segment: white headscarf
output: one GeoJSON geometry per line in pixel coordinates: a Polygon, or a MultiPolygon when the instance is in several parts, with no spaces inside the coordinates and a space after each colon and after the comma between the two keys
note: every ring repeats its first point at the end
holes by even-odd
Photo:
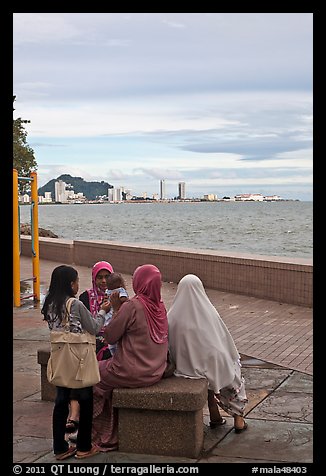
{"type": "Polygon", "coordinates": [[[169,333],[169,351],[172,359],[176,366],[175,375],[191,378],[206,378],[208,382],[208,388],[217,393],[223,388],[232,384],[236,374],[240,374],[240,357],[232,337],[223,321],[206,294],[204,287],[200,279],[192,274],[188,274],[180,280],[174,300],[168,313],[169,333]]]}

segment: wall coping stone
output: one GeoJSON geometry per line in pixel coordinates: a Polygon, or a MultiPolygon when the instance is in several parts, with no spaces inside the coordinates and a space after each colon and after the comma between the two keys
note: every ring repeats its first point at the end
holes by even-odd
{"type": "Polygon", "coordinates": [[[181,255],[187,257],[191,256],[194,259],[201,259],[204,257],[214,258],[220,261],[224,261],[223,258],[228,262],[233,259],[240,264],[242,259],[244,264],[248,264],[248,260],[255,261],[255,265],[264,265],[264,262],[273,263],[277,264],[279,269],[281,265],[294,265],[299,267],[303,266],[306,272],[307,267],[313,267],[313,260],[304,258],[292,258],[280,256],[275,256],[251,254],[239,252],[216,250],[208,250],[189,248],[179,248],[166,245],[162,246],[158,245],[140,244],[142,243],[136,244],[115,242],[104,240],[74,240],[74,243],[78,244],[78,246],[97,247],[100,245],[108,245],[124,251],[140,252],[141,254],[145,250],[150,253],[156,254],[159,250],[161,255],[165,253],[171,257],[171,253],[179,256],[181,255]]]}

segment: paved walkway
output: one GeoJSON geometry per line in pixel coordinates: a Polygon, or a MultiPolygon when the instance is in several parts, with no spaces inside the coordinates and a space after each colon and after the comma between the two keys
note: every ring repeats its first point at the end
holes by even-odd
{"type": "MultiPolygon", "coordinates": [[[[207,294],[228,327],[236,343],[239,352],[261,360],[283,366],[312,375],[313,371],[313,330],[312,309],[300,306],[292,305],[214,290],[207,288],[207,294]]],[[[61,263],[50,261],[42,260],[40,265],[41,281],[41,292],[45,293],[49,283],[52,270],[61,263]]],[[[169,309],[177,288],[176,283],[164,283],[162,293],[165,305],[169,309]]],[[[91,286],[91,268],[76,266],[79,274],[81,291],[91,286]]],[[[32,275],[31,258],[21,257],[21,279],[32,275]]],[[[124,275],[129,293],[133,295],[130,275],[124,275]]]]}
{"type": "MultiPolygon", "coordinates": [[[[152,455],[125,454],[118,451],[97,455],[88,461],[94,463],[213,463],[309,463],[313,461],[312,444],[312,309],[207,289],[207,293],[231,332],[242,356],[243,370],[249,402],[246,413],[249,429],[244,433],[237,436],[232,429],[232,418],[227,416],[227,425],[213,430],[208,427],[209,417],[207,407],[204,412],[205,438],[203,451],[198,460],[152,455]]],[[[43,323],[39,308],[26,300],[21,308],[15,308],[13,312],[14,344],[14,463],[56,463],[52,453],[51,424],[53,403],[42,401],[40,397],[40,367],[37,363],[37,351],[48,339],[47,323],[43,323]]],[[[46,293],[52,270],[60,263],[41,260],[41,292],[46,293]]],[[[176,283],[164,283],[162,292],[165,305],[169,308],[176,290],[176,283]]],[[[90,286],[90,268],[77,266],[80,279],[80,291],[90,286]]],[[[31,259],[21,257],[21,278],[31,276],[31,259]]],[[[132,296],[131,276],[125,276],[128,290],[132,296]]],[[[71,458],[62,463],[81,463],[71,458]]]]}

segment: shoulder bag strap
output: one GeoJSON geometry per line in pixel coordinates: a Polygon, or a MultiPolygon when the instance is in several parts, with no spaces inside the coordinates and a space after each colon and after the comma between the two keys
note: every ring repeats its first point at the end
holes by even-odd
{"type": "Polygon", "coordinates": [[[71,297],[67,299],[66,304],[66,308],[68,312],[69,315],[70,313],[72,302],[77,298],[71,297]]]}
{"type": "Polygon", "coordinates": [[[70,329],[69,318],[72,302],[77,298],[71,297],[67,299],[66,304],[65,324],[64,324],[66,328],[70,329]]]}

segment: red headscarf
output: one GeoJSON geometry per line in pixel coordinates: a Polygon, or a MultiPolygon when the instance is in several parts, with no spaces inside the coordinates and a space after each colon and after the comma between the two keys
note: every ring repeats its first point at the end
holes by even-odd
{"type": "Polygon", "coordinates": [[[161,298],[161,274],[159,270],[156,266],[149,264],[138,266],[133,275],[132,285],[137,299],[141,302],[144,307],[146,319],[149,329],[150,335],[153,341],[159,344],[167,342],[168,336],[168,325],[166,309],[161,298]]]}
{"type": "Polygon", "coordinates": [[[99,310],[104,296],[104,292],[96,286],[95,280],[97,275],[100,271],[104,269],[109,271],[110,273],[114,272],[113,268],[109,262],[103,261],[95,263],[92,269],[92,288],[88,289],[87,292],[89,297],[90,311],[94,316],[99,310]]]}

